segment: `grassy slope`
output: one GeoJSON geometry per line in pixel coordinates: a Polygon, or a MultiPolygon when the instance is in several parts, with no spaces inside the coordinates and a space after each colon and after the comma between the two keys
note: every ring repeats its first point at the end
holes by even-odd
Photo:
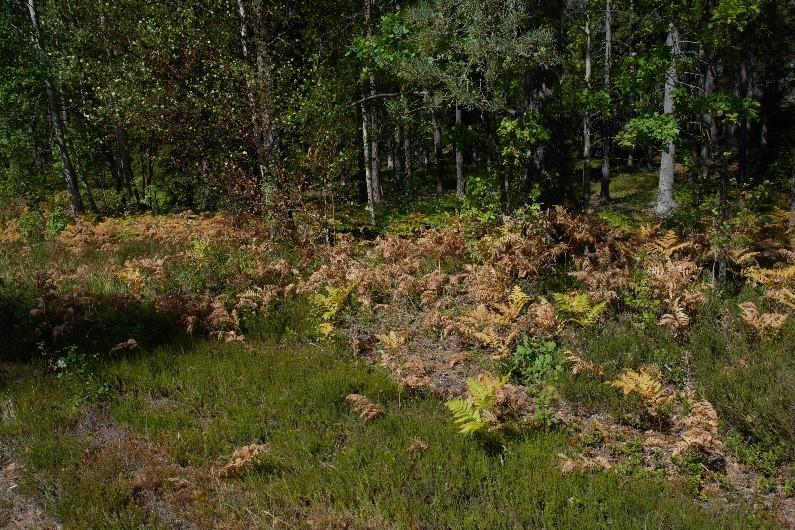
{"type": "MultiPolygon", "coordinates": [[[[21,490],[37,498],[69,528],[154,527],[165,522],[142,504],[127,471],[125,454],[95,452],[73,427],[87,411],[81,400],[100,397],[112,416],[173,461],[199,472],[193,478],[198,500],[187,504],[186,515],[205,526],[300,523],[312,519],[318,529],[350,523],[356,527],[501,528],[533,527],[582,528],[719,528],[763,526],[741,507],[729,512],[706,511],[680,489],[642,476],[608,472],[563,476],[556,470],[557,456],[569,443],[564,433],[531,432],[503,442],[487,438],[466,438],[457,434],[442,403],[432,396],[403,396],[381,371],[352,361],[343,345],[316,346],[307,342],[305,306],[289,307],[249,330],[250,348],[213,342],[181,340],[158,345],[173,323],[159,322],[147,308],[127,308],[119,314],[97,307],[100,325],[85,347],[98,352],[134,333],[144,347],[133,356],[110,361],[93,373],[58,379],[38,365],[5,364],[0,373],[0,398],[4,410],[0,433],[3,460],[18,459],[26,465],[21,490]],[[271,451],[261,465],[241,479],[219,483],[208,478],[236,447],[256,441],[270,443],[271,451]],[[385,406],[385,417],[363,425],[342,399],[350,392],[361,392],[385,406]],[[427,441],[429,449],[412,455],[405,451],[414,436],[427,441]]],[[[694,377],[731,426],[746,426],[744,433],[771,446],[794,435],[776,430],[788,426],[787,415],[792,406],[792,359],[786,354],[787,342],[795,338],[795,325],[787,324],[782,340],[755,344],[738,331],[728,334],[719,329],[717,315],[725,306],[708,307],[688,335],[677,341],[655,326],[643,331],[621,321],[591,330],[581,341],[591,359],[610,362],[614,369],[654,361],[671,371],[670,378],[694,377]],[[750,364],[750,370],[732,370],[741,359],[750,364]]],[[[626,178],[615,181],[614,196],[620,199],[606,211],[633,221],[654,194],[626,178]]],[[[567,397],[603,410],[614,406],[615,392],[607,393],[604,386],[563,379],[561,389],[567,397]]],[[[158,252],[158,248],[123,247],[116,259],[158,252]]],[[[96,291],[112,293],[115,287],[98,285],[96,291]]],[[[0,264],[13,278],[11,264],[0,264]]],[[[44,254],[29,259],[52,259],[44,254]]]]}
{"type": "MultiPolygon", "coordinates": [[[[356,525],[441,528],[639,528],[747,528],[755,521],[739,513],[708,513],[659,482],[605,473],[563,476],[556,469],[556,456],[567,444],[564,434],[529,433],[500,445],[496,440],[464,438],[456,433],[441,403],[431,396],[403,396],[381,371],[354,362],[334,346],[320,347],[296,340],[255,343],[253,350],[201,340],[189,345],[167,346],[110,364],[104,377],[117,381],[119,391],[108,405],[114,417],[161,448],[179,464],[205,469],[221,464],[233,448],[256,441],[269,442],[272,451],[257,468],[228,487],[204,491],[202,501],[190,508],[190,517],[208,526],[225,521],[294,521],[316,511],[325,514],[318,527],[332,524],[330,513],[356,525]],[[385,416],[363,425],[342,399],[350,392],[361,392],[385,406],[385,416]],[[411,455],[405,450],[415,436],[424,439],[430,448],[411,455]]],[[[16,419],[3,425],[4,437],[12,436],[29,468],[25,489],[45,499],[47,507],[70,528],[156,526],[158,520],[136,503],[130,481],[118,475],[121,464],[113,459],[84,459],[84,444],[70,427],[81,413],[73,404],[85,384],[42,375],[36,368],[16,368],[2,393],[17,405],[16,419]]]]}

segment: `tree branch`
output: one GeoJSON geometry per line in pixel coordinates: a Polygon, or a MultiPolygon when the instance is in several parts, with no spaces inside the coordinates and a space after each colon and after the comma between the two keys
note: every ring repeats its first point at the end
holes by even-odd
{"type": "Polygon", "coordinates": [[[362,103],[375,99],[386,97],[392,97],[397,96],[401,94],[401,92],[394,92],[390,93],[386,93],[374,94],[360,99],[350,104],[349,107],[354,107],[362,103]]]}

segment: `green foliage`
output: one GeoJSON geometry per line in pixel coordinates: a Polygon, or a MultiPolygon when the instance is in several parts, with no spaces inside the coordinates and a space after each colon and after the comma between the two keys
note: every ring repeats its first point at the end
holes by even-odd
{"type": "Polygon", "coordinates": [[[592,305],[587,294],[583,293],[578,294],[560,293],[553,293],[554,301],[557,311],[565,315],[566,320],[575,322],[585,327],[593,325],[608,306],[606,301],[592,305]]]}
{"type": "Polygon", "coordinates": [[[563,369],[563,363],[566,353],[552,340],[529,339],[525,334],[522,341],[517,344],[514,352],[509,360],[503,364],[503,369],[510,374],[516,374],[523,383],[529,385],[535,385],[540,384],[561,373],[563,369]]]}
{"type": "Polygon", "coordinates": [[[63,209],[56,207],[51,210],[47,216],[46,221],[46,230],[48,237],[54,237],[60,234],[68,225],[70,218],[65,213],[63,209]]]}
{"type": "Polygon", "coordinates": [[[679,139],[680,129],[679,123],[674,115],[670,114],[653,113],[652,115],[634,118],[628,121],[621,132],[615,137],[619,145],[626,147],[633,147],[638,144],[643,143],[650,143],[656,146],[661,146],[666,145],[670,142],[675,142],[679,139]]]}
{"type": "Polygon", "coordinates": [[[737,30],[741,31],[761,13],[762,5],[761,0],[719,0],[712,14],[713,19],[717,22],[733,27],[737,30]]]}
{"type": "Polygon", "coordinates": [[[764,450],[747,443],[739,433],[733,433],[725,438],[726,447],[744,464],[759,470],[768,477],[774,476],[780,463],[781,457],[778,451],[772,450],[764,450]]]}
{"type": "Polygon", "coordinates": [[[701,452],[697,451],[687,451],[682,454],[674,458],[674,462],[677,466],[682,474],[689,478],[689,495],[700,498],[703,502],[707,500],[706,494],[702,488],[702,480],[706,475],[708,469],[707,466],[706,456],[701,452]]]}
{"type": "Polygon", "coordinates": [[[558,393],[554,387],[548,385],[543,387],[534,400],[534,411],[532,421],[533,424],[547,431],[558,425],[561,419],[555,410],[555,406],[560,397],[558,393]]]}
{"type": "Polygon", "coordinates": [[[453,421],[459,428],[459,433],[467,435],[472,434],[485,428],[490,423],[483,418],[481,412],[468,400],[461,398],[456,398],[447,402],[447,406],[453,416],[453,421]]]}
{"type": "Polygon", "coordinates": [[[78,407],[84,403],[107,400],[111,396],[112,386],[102,377],[102,367],[98,355],[89,355],[74,345],[67,346],[58,352],[50,352],[43,343],[39,343],[39,349],[40,355],[47,360],[50,367],[57,379],[67,381],[76,387],[73,403],[73,407],[78,407]]]}
{"type": "Polygon", "coordinates": [[[633,279],[628,288],[622,294],[622,302],[631,310],[639,316],[638,323],[641,327],[655,325],[662,308],[662,303],[651,294],[651,284],[641,268],[634,270],[633,279]]]}
{"type": "Polygon", "coordinates": [[[357,282],[354,282],[343,288],[337,288],[330,286],[326,287],[326,294],[316,293],[312,299],[313,305],[318,316],[322,321],[318,326],[318,330],[322,335],[327,336],[333,332],[334,328],[334,320],[339,312],[344,306],[352,292],[356,288],[357,282]]]}
{"type": "Polygon", "coordinates": [[[550,139],[550,131],[543,126],[533,114],[527,113],[519,118],[503,118],[497,130],[497,135],[502,146],[501,155],[508,165],[515,167],[526,165],[533,155],[533,148],[539,143],[550,139]]]}
{"type": "Polygon", "coordinates": [[[447,402],[447,407],[453,415],[453,420],[461,434],[470,435],[482,430],[489,426],[495,426],[496,421],[492,410],[498,393],[508,380],[508,376],[497,378],[489,375],[485,375],[479,378],[467,378],[467,385],[470,395],[469,399],[456,398],[447,402]]]}
{"type": "Polygon", "coordinates": [[[41,241],[44,237],[45,234],[46,222],[44,217],[40,211],[36,209],[26,209],[18,219],[18,224],[20,232],[26,241],[35,242],[41,241]]]}

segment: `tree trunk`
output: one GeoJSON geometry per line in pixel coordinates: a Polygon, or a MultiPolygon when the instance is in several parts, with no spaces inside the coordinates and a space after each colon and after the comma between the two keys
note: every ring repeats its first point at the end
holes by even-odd
{"type": "MultiPolygon", "coordinates": [[[[47,73],[44,78],[50,118],[58,145],[59,152],[63,167],[63,175],[70,197],[72,215],[76,217],[84,213],[84,207],[78,186],[74,168],[68,150],[65,134],[65,129],[59,109],[54,87],[47,73]]],[[[34,0],[26,0],[31,23],[35,48],[42,62],[47,60],[41,44],[41,37],[34,0]]],[[[44,63],[45,69],[49,73],[48,65],[44,63]]]]}
{"type": "Polygon", "coordinates": [[[140,205],[140,198],[138,194],[137,189],[134,185],[134,178],[126,133],[124,128],[118,111],[116,111],[114,116],[117,153],[116,159],[118,166],[117,170],[122,182],[124,189],[128,196],[136,205],[140,205]]]}
{"type": "MultiPolygon", "coordinates": [[[[257,133],[258,147],[258,155],[260,170],[260,185],[257,190],[257,194],[261,193],[263,186],[272,187],[275,183],[267,181],[271,172],[276,141],[276,133],[272,107],[273,78],[272,65],[268,50],[270,45],[271,33],[268,14],[265,12],[267,4],[259,4],[255,14],[254,37],[256,48],[256,69],[258,85],[256,107],[259,125],[257,133]]],[[[270,200],[268,191],[265,200],[270,200]]],[[[238,8],[243,7],[240,2],[238,8]]]]}
{"type": "Polygon", "coordinates": [[[394,143],[392,152],[393,168],[395,176],[399,175],[402,171],[401,157],[402,139],[401,128],[399,124],[395,126],[394,135],[394,143]]]}
{"type": "MultiPolygon", "coordinates": [[[[675,209],[676,205],[673,196],[675,160],[675,146],[672,140],[668,145],[667,150],[662,153],[660,165],[658,194],[655,209],[655,213],[660,217],[666,217],[675,209]]],[[[675,62],[680,52],[678,31],[672,22],[666,40],[666,45],[670,48],[673,59],[666,72],[664,88],[664,96],[663,109],[665,115],[672,115],[674,107],[673,94],[677,80],[677,68],[675,62]]]]}
{"type": "Polygon", "coordinates": [[[363,155],[368,207],[367,207],[370,217],[371,225],[375,226],[374,193],[374,189],[371,169],[372,169],[370,157],[370,144],[368,132],[368,112],[366,108],[366,103],[361,103],[362,125],[363,155]]]}
{"type": "MultiPolygon", "coordinates": [[[[718,138],[718,131],[717,122],[711,112],[706,112],[703,116],[704,125],[707,130],[706,138],[702,139],[700,154],[700,178],[705,181],[708,178],[712,164],[713,155],[718,138]]],[[[714,63],[711,52],[707,52],[705,73],[704,76],[704,94],[705,98],[711,97],[715,92],[714,63]]]]}
{"type": "Polygon", "coordinates": [[[462,111],[459,105],[456,102],[455,109],[455,121],[457,132],[457,143],[455,152],[456,174],[456,193],[459,198],[463,197],[465,192],[464,185],[464,176],[463,172],[464,160],[464,155],[462,145],[462,111]]]}
{"type": "Polygon", "coordinates": [[[100,213],[99,209],[88,184],[84,172],[80,179],[80,183],[82,184],[84,192],[89,208],[92,213],[96,215],[100,213]]]}
{"type": "Polygon", "coordinates": [[[789,222],[790,229],[795,229],[795,165],[792,166],[791,173],[791,190],[790,213],[790,224],[789,222]]]}
{"type": "MultiPolygon", "coordinates": [[[[740,186],[747,182],[748,172],[749,130],[748,132],[749,120],[744,116],[740,118],[737,129],[738,137],[737,141],[738,151],[738,168],[737,181],[740,186]]],[[[749,63],[748,56],[750,52],[748,42],[745,46],[746,49],[740,62],[739,77],[739,90],[741,98],[751,97],[748,88],[750,76],[749,73],[749,63]]]]}
{"type": "MultiPolygon", "coordinates": [[[[257,169],[260,181],[264,181],[266,174],[266,170],[263,157],[266,155],[263,148],[263,127],[259,120],[260,115],[253,87],[250,79],[247,75],[245,78],[246,90],[252,127],[253,139],[252,143],[253,150],[251,154],[253,164],[257,169]]],[[[244,59],[247,63],[249,58],[248,41],[248,21],[245,7],[244,0],[237,0],[238,12],[240,23],[240,34],[241,52],[244,59]]]]}
{"type": "MultiPolygon", "coordinates": [[[[380,167],[379,144],[377,138],[377,126],[375,105],[371,102],[369,106],[370,111],[369,120],[371,144],[371,170],[374,202],[377,204],[381,202],[383,193],[380,175],[380,167]]],[[[374,85],[371,83],[371,94],[374,93],[374,85]]]]}
{"type": "MultiPolygon", "coordinates": [[[[382,188],[380,180],[380,162],[377,135],[377,120],[376,115],[375,100],[373,99],[367,104],[369,123],[370,146],[371,182],[373,201],[376,203],[380,203],[382,199],[382,188]]],[[[364,0],[364,15],[367,41],[372,41],[372,16],[373,0],[364,0]]],[[[370,96],[376,96],[376,87],[375,78],[371,72],[369,79],[370,96]]]]}
{"type": "Polygon", "coordinates": [[[403,139],[403,153],[404,161],[403,165],[404,169],[406,185],[410,185],[413,179],[412,171],[411,148],[411,141],[409,135],[406,130],[403,139]]]}
{"type": "Polygon", "coordinates": [[[439,120],[440,119],[438,109],[434,107],[431,112],[433,130],[434,144],[433,149],[434,167],[436,175],[436,195],[442,195],[444,192],[441,152],[442,148],[441,143],[441,132],[439,120]]]}
{"type": "MultiPolygon", "coordinates": [[[[582,181],[583,203],[587,206],[590,201],[591,142],[590,121],[588,110],[586,108],[583,118],[583,148],[582,171],[582,181]]],[[[591,67],[591,45],[590,22],[589,18],[586,18],[585,30],[586,40],[585,63],[585,74],[584,78],[587,87],[590,91],[591,67]]],[[[585,4],[587,10],[587,0],[585,4]]]]}
{"type": "MultiPolygon", "coordinates": [[[[600,204],[605,204],[610,202],[609,186],[610,182],[610,161],[611,141],[610,134],[611,130],[609,117],[606,114],[603,120],[603,152],[601,172],[600,191],[600,204]]],[[[604,89],[608,94],[610,91],[610,78],[611,56],[612,37],[611,28],[611,5],[610,0],[606,0],[605,21],[605,53],[604,76],[604,89]]]]}

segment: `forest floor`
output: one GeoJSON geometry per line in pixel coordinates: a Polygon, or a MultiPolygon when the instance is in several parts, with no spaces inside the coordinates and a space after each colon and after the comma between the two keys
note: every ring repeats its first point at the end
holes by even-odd
{"type": "Polygon", "coordinates": [[[0,383],[0,527],[19,528],[746,528],[794,526],[795,382],[795,322],[789,316],[793,281],[790,236],[776,226],[778,211],[747,224],[762,229],[737,249],[753,256],[731,260],[727,287],[712,287],[709,241],[685,219],[679,226],[652,226],[644,216],[654,181],[641,175],[616,179],[612,207],[581,215],[555,210],[526,221],[508,221],[495,227],[470,229],[453,211],[419,213],[388,212],[379,239],[338,238],[336,246],[285,248],[269,242],[270,228],[217,216],[143,216],[72,225],[57,234],[35,231],[35,218],[8,224],[0,239],[0,331],[7,338],[0,383]],[[447,404],[466,396],[473,414],[454,424],[447,404]],[[467,420],[476,432],[465,436],[457,431],[467,420]]]}

